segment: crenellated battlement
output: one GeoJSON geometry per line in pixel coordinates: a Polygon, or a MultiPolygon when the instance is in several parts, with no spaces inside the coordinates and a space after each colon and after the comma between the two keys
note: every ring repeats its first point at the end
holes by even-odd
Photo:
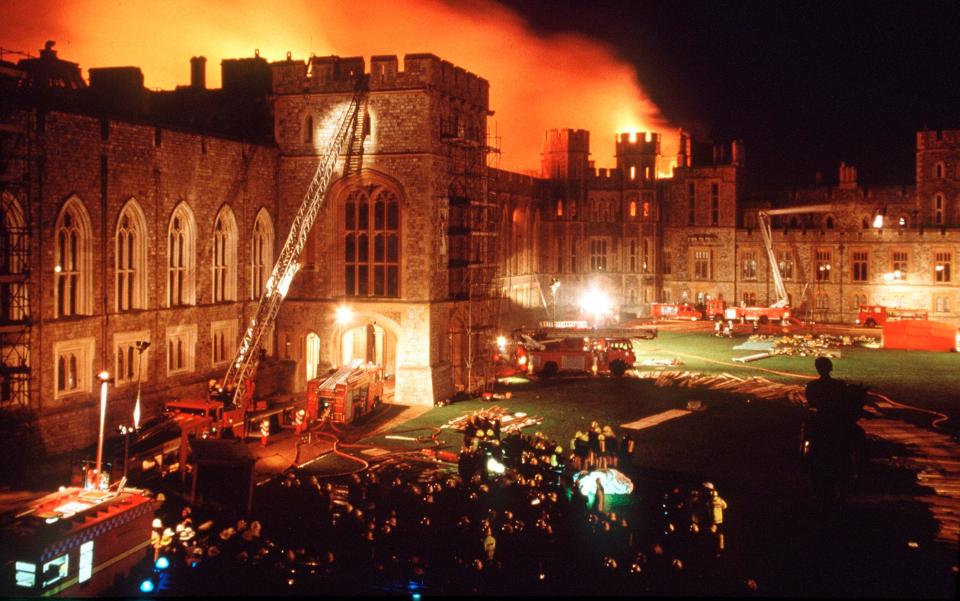
{"type": "Polygon", "coordinates": [[[545,132],[543,150],[544,153],[556,152],[570,152],[589,153],[589,131],[580,129],[573,129],[565,128],[563,129],[550,129],[545,132]]]}
{"type": "Polygon", "coordinates": [[[960,130],[924,130],[917,132],[917,150],[955,149],[960,146],[960,130]]]}
{"type": "Polygon", "coordinates": [[[618,156],[634,154],[646,154],[659,155],[661,144],[661,134],[654,132],[630,132],[617,134],[615,138],[616,146],[616,153],[618,156]]]}
{"type": "Polygon", "coordinates": [[[484,79],[432,54],[408,54],[404,56],[404,70],[399,70],[399,58],[395,55],[375,55],[370,58],[370,71],[366,72],[364,57],[312,56],[309,63],[302,60],[293,60],[288,52],[287,60],[270,63],[273,73],[273,90],[275,94],[319,93],[352,91],[361,77],[367,77],[368,88],[372,91],[419,88],[429,88],[479,106],[487,107],[489,102],[489,83],[484,79]]]}

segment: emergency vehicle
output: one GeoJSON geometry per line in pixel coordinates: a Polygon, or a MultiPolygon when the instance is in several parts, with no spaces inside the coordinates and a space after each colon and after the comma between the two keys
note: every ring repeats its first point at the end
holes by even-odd
{"type": "Polygon", "coordinates": [[[155,502],[151,494],[146,490],[123,488],[123,480],[105,490],[90,490],[80,487],[63,487],[58,491],[24,504],[11,520],[3,524],[0,536],[4,542],[0,547],[0,593],[7,597],[61,596],[66,597],[99,597],[130,575],[137,565],[149,559],[155,502]]]}
{"type": "Polygon", "coordinates": [[[334,423],[349,423],[360,417],[373,411],[381,402],[383,391],[383,379],[382,368],[376,363],[367,363],[361,359],[354,359],[328,376],[308,381],[306,410],[308,423],[329,413],[330,420],[334,423]]]}
{"type": "Polygon", "coordinates": [[[924,320],[928,319],[928,313],[922,310],[888,307],[880,305],[860,305],[859,312],[856,321],[857,324],[870,328],[882,326],[889,321],[914,320],[924,320]]]}
{"type": "Polygon", "coordinates": [[[790,308],[786,306],[782,307],[770,306],[772,307],[754,306],[732,306],[726,308],[724,312],[724,318],[728,320],[741,321],[755,321],[764,325],[772,321],[779,321],[784,324],[788,322],[791,316],[790,308]]]}
{"type": "Polygon", "coordinates": [[[651,303],[651,316],[655,319],[688,319],[692,321],[696,321],[703,318],[702,312],[697,309],[692,305],[688,304],[662,303],[651,303]]]}
{"type": "Polygon", "coordinates": [[[518,356],[518,364],[522,360],[526,365],[529,373],[536,373],[547,377],[563,372],[600,373],[609,373],[620,376],[635,363],[631,340],[627,339],[584,338],[568,337],[563,339],[540,341],[528,340],[523,354],[518,356]]]}

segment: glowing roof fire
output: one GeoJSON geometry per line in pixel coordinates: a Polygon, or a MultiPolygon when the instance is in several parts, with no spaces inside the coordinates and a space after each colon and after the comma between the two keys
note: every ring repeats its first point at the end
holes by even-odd
{"type": "MultiPolygon", "coordinates": [[[[677,137],[638,84],[635,70],[601,42],[570,34],[542,36],[533,33],[522,18],[505,7],[483,0],[460,4],[428,0],[412,0],[384,3],[345,3],[336,1],[290,0],[280,12],[272,4],[245,0],[227,3],[211,0],[171,0],[164,2],[13,0],[5,5],[5,19],[0,20],[0,41],[4,47],[36,53],[47,39],[56,40],[61,59],[79,62],[84,69],[122,64],[142,67],[147,87],[170,89],[189,82],[191,56],[205,55],[213,66],[223,59],[253,56],[255,48],[269,61],[283,60],[288,50],[296,57],[315,55],[363,56],[430,52],[486,79],[491,83],[491,130],[501,134],[501,167],[514,170],[537,168],[543,131],[560,127],[587,129],[594,133],[592,153],[599,166],[613,163],[613,131],[659,131],[664,134],[662,152],[667,159],[676,153],[677,137]]],[[[208,85],[219,86],[219,70],[209,69],[208,85]]]]}

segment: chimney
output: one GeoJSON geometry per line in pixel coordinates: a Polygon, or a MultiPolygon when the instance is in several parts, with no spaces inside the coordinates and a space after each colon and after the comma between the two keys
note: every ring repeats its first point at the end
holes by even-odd
{"type": "Polygon", "coordinates": [[[207,59],[202,56],[195,57],[190,58],[191,68],[191,80],[190,87],[194,89],[205,89],[205,64],[207,59]]]}

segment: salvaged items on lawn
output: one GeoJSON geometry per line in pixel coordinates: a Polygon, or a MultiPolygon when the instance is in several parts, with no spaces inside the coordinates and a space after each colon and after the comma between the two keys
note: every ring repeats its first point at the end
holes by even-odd
{"type": "Polygon", "coordinates": [[[440,427],[444,429],[453,429],[459,431],[463,431],[473,416],[482,421],[493,421],[499,419],[502,433],[507,433],[520,430],[526,427],[538,425],[543,422],[543,418],[538,416],[530,416],[523,412],[509,413],[503,408],[498,406],[493,406],[472,412],[450,420],[440,427]]]}

